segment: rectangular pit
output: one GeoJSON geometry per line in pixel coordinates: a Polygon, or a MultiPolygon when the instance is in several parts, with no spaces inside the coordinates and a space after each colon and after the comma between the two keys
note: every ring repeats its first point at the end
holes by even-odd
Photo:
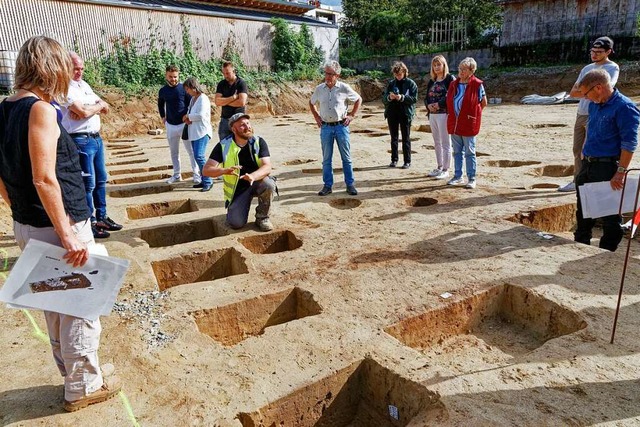
{"type": "Polygon", "coordinates": [[[190,199],[182,199],[184,200],[167,201],[155,203],[151,203],[133,206],[128,206],[126,210],[128,218],[136,220],[171,215],[193,212],[197,211],[198,209],[195,203],[190,199]]]}
{"type": "Polygon", "coordinates": [[[294,250],[302,246],[302,241],[295,236],[295,234],[287,230],[246,237],[239,240],[241,244],[253,253],[258,254],[270,254],[294,250]]]}
{"type": "Polygon", "coordinates": [[[197,252],[191,253],[165,260],[152,262],[151,265],[161,291],[177,286],[192,283],[215,280],[236,275],[249,273],[245,259],[240,252],[233,248],[227,248],[205,252],[197,252]]]}
{"type": "Polygon", "coordinates": [[[322,427],[399,427],[411,425],[430,425],[446,420],[446,411],[437,394],[383,367],[372,359],[365,359],[288,395],[251,413],[239,413],[237,417],[244,427],[271,426],[322,427]]]}
{"type": "Polygon", "coordinates": [[[560,205],[533,210],[520,212],[510,217],[506,218],[509,221],[517,223],[542,231],[551,233],[562,232],[569,232],[575,230],[576,224],[576,206],[574,202],[570,204],[560,205]]]}
{"type": "Polygon", "coordinates": [[[172,224],[140,230],[140,238],[148,243],[150,248],[171,246],[196,241],[209,239],[226,235],[227,231],[224,226],[209,218],[208,219],[172,224]]]}
{"type": "Polygon", "coordinates": [[[108,194],[110,197],[119,198],[126,198],[168,192],[173,191],[173,186],[167,184],[158,185],[141,187],[124,188],[116,190],[109,191],[108,194]]]}
{"type": "Polygon", "coordinates": [[[132,174],[149,172],[162,171],[172,169],[172,165],[161,165],[157,166],[138,168],[131,168],[127,169],[113,170],[109,171],[109,174],[115,176],[115,175],[132,174]]]}
{"type": "Polygon", "coordinates": [[[138,159],[134,160],[129,160],[109,162],[106,163],[106,166],[117,166],[134,164],[145,163],[149,161],[149,159],[138,159]]]}
{"type": "Polygon", "coordinates": [[[525,288],[506,284],[493,287],[467,298],[404,320],[385,329],[385,331],[406,345],[421,350],[440,344],[446,339],[459,335],[474,335],[507,354],[523,354],[541,346],[548,340],[573,333],[586,327],[587,323],[576,313],[525,288]]]}
{"type": "Polygon", "coordinates": [[[111,184],[126,184],[146,182],[158,180],[166,179],[172,176],[171,174],[167,173],[157,173],[150,175],[141,175],[125,177],[112,179],[108,182],[111,184]]]}
{"type": "Polygon", "coordinates": [[[263,334],[266,328],[321,313],[322,309],[314,299],[312,294],[296,287],[282,292],[266,295],[213,309],[206,309],[191,313],[194,318],[199,331],[209,336],[216,341],[226,346],[232,346],[252,336],[257,336],[263,334]]]}

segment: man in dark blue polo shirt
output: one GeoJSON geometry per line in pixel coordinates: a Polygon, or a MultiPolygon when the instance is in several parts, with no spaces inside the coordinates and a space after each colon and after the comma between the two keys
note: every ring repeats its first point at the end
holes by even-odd
{"type": "MultiPolygon", "coordinates": [[[[610,181],[612,189],[619,190],[623,189],[625,173],[630,163],[638,142],[638,130],[640,122],[640,111],[631,100],[612,87],[610,75],[604,69],[596,69],[587,73],[578,84],[581,95],[592,102],[589,106],[589,115],[586,140],[584,145],[582,165],[576,179],[577,186],[592,182],[610,181]]],[[[603,234],[599,244],[600,248],[615,251],[622,238],[621,219],[620,215],[611,215],[602,218],[603,224],[603,234]]],[[[595,219],[583,217],[580,196],[580,191],[577,191],[577,228],[574,234],[575,242],[590,244],[595,219]]]]}
{"type": "Polygon", "coordinates": [[[184,127],[183,116],[188,113],[188,108],[191,98],[186,92],[183,86],[179,81],[179,70],[177,66],[173,65],[168,65],[166,69],[165,79],[167,84],[160,89],[158,99],[158,110],[161,117],[166,128],[167,138],[170,150],[173,170],[173,174],[166,182],[170,184],[182,180],[181,171],[181,165],[179,153],[179,147],[181,138],[185,149],[188,153],[193,174],[193,180],[195,184],[201,184],[200,170],[195,159],[190,141],[186,140],[188,138],[182,138],[184,127]]]}

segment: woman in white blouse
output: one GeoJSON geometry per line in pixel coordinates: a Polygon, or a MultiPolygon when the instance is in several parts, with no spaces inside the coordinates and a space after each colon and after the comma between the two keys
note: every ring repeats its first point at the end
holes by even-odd
{"type": "Polygon", "coordinates": [[[183,119],[188,127],[188,138],[191,142],[195,159],[200,169],[202,179],[201,183],[193,185],[194,188],[201,188],[200,191],[205,192],[211,189],[213,182],[212,178],[202,175],[202,170],[206,161],[205,155],[207,144],[211,138],[212,133],[211,118],[211,104],[207,95],[203,93],[203,89],[196,78],[190,77],[183,84],[184,88],[191,97],[188,112],[183,119]]]}

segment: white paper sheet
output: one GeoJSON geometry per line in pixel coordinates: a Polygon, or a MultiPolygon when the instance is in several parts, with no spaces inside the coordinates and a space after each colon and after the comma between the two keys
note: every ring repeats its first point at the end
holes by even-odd
{"type": "Polygon", "coordinates": [[[93,254],[97,252],[107,253],[103,245],[97,245],[91,248],[89,260],[84,266],[75,268],[62,258],[66,249],[31,239],[19,257],[0,292],[0,301],[7,303],[9,308],[30,308],[51,311],[88,319],[95,320],[101,315],[108,315],[112,308],[129,264],[128,260],[93,254]],[[60,281],[55,278],[63,278],[63,282],[81,284],[86,287],[70,289],[60,289],[60,281]],[[50,287],[56,290],[42,290],[50,287]]]}
{"type": "MultiPolygon", "coordinates": [[[[598,218],[610,215],[614,215],[618,213],[623,192],[612,189],[608,180],[603,182],[589,183],[579,186],[583,217],[588,218],[598,218]]],[[[636,211],[634,204],[639,176],[628,176],[624,194],[622,213],[627,213],[636,211]]]]}

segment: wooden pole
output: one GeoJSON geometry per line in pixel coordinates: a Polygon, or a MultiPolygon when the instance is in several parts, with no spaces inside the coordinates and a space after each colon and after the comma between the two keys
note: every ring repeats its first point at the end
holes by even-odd
{"type": "MultiPolygon", "coordinates": [[[[627,247],[625,255],[621,279],[618,297],[614,319],[610,343],[613,344],[614,340],[621,302],[621,301],[628,263],[632,236],[630,235],[628,239],[627,247]]],[[[625,172],[625,177],[619,209],[619,215],[622,215],[622,208],[624,197],[624,192],[626,187],[628,174],[632,171],[640,171],[640,169],[630,169],[625,172]]],[[[634,203],[634,209],[632,217],[632,226],[631,230],[633,231],[633,221],[638,210],[638,201],[640,194],[640,181],[636,191],[634,203]]]]}

